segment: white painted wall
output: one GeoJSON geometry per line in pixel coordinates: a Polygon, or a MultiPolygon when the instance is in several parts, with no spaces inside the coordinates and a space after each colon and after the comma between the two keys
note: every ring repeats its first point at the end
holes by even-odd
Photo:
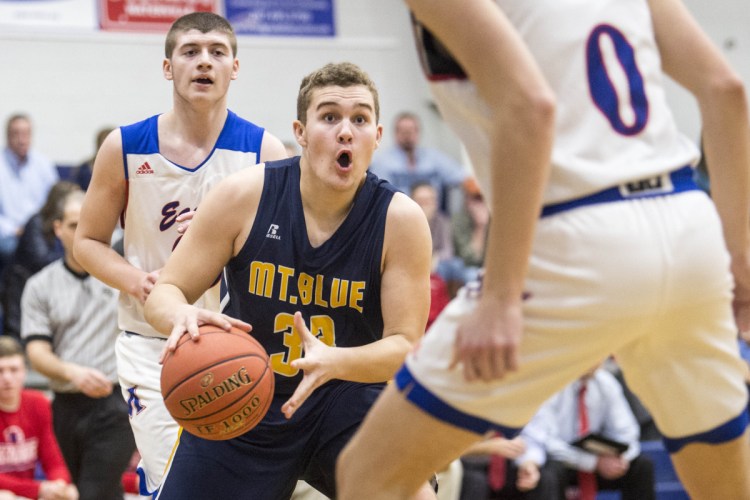
{"type": "MultiPolygon", "coordinates": [[[[171,108],[171,83],[162,78],[163,35],[95,32],[61,32],[24,29],[15,31],[5,28],[0,31],[0,67],[3,71],[0,80],[0,144],[4,144],[4,122],[15,111],[28,111],[35,123],[34,145],[60,164],[77,164],[92,153],[95,131],[102,126],[127,124],[171,108]]],[[[304,75],[327,62],[348,60],[358,64],[368,71],[378,85],[381,93],[382,122],[386,131],[384,146],[391,143],[392,117],[405,108],[418,112],[424,120],[424,141],[460,158],[457,142],[429,106],[430,100],[414,50],[407,12],[401,0],[337,0],[335,6],[339,36],[333,40],[239,37],[240,76],[230,91],[230,107],[241,115],[264,126],[282,139],[290,139],[298,85],[304,75]]],[[[750,82],[750,0],[685,0],[688,6],[741,73],[746,82],[750,82]]],[[[697,138],[700,128],[697,110],[691,97],[675,86],[670,86],[670,98],[680,125],[690,137],[697,138]]]]}

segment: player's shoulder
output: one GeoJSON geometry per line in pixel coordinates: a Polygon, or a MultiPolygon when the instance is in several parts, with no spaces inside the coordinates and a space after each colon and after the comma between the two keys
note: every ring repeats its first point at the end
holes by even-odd
{"type": "Polygon", "coordinates": [[[404,239],[411,240],[418,237],[430,235],[429,224],[423,211],[419,205],[407,195],[397,190],[393,196],[388,208],[386,222],[386,239],[395,238],[396,241],[404,239]]]}
{"type": "Polygon", "coordinates": [[[393,195],[389,208],[389,218],[391,217],[408,220],[417,219],[426,219],[425,215],[421,208],[416,202],[403,192],[396,190],[393,195]]]}
{"type": "Polygon", "coordinates": [[[228,206],[232,204],[242,204],[243,200],[252,201],[249,199],[259,198],[263,188],[265,172],[265,165],[262,163],[243,168],[229,175],[222,180],[209,192],[209,196],[222,200],[228,206]]]}
{"type": "Polygon", "coordinates": [[[124,152],[129,153],[148,154],[158,152],[159,148],[158,131],[159,121],[160,115],[154,115],[144,119],[130,124],[124,125],[114,130],[107,138],[103,146],[110,146],[119,147],[124,152]]]}

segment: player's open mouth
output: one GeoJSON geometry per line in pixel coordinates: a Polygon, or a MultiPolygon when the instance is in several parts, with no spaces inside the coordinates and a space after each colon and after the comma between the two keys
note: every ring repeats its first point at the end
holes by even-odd
{"type": "Polygon", "coordinates": [[[193,81],[200,84],[204,84],[209,85],[207,84],[211,84],[214,82],[209,78],[198,78],[194,80],[193,81]]]}
{"type": "Polygon", "coordinates": [[[352,161],[350,152],[341,152],[337,158],[337,162],[342,168],[346,168],[350,166],[352,161]]]}

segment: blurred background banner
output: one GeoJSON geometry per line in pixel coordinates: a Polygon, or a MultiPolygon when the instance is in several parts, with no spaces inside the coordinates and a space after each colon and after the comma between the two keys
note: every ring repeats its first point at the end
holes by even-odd
{"type": "Polygon", "coordinates": [[[96,3],[92,0],[0,0],[0,26],[9,27],[46,27],[64,30],[68,28],[93,30],[98,28],[96,13],[96,3]]]}
{"type": "Polygon", "coordinates": [[[192,12],[200,11],[221,13],[218,10],[218,0],[99,0],[100,8],[100,22],[102,30],[121,31],[150,31],[166,33],[174,20],[183,15],[192,12]]]}
{"type": "Polygon", "coordinates": [[[318,37],[332,37],[336,35],[334,16],[333,0],[225,0],[225,15],[234,27],[237,34],[267,36],[295,36],[318,37]]]}

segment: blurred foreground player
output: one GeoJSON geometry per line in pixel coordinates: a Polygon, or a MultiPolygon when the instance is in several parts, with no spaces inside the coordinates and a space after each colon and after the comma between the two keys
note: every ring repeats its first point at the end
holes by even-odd
{"type": "Polygon", "coordinates": [[[416,27],[433,92],[443,115],[463,139],[492,210],[485,279],[481,287],[468,287],[444,311],[378,402],[339,460],[340,499],[404,498],[425,478],[492,428],[512,437],[543,401],[614,351],[628,384],[651,411],[691,499],[750,498],[747,392],[736,344],[736,331],[750,328],[749,184],[750,138],[746,97],[742,82],[678,0],[576,2],[569,0],[500,1],[482,0],[406,0],[418,20],[438,37],[461,65],[454,64],[428,32],[416,27]],[[692,167],[698,159],[697,147],[678,132],[665,100],[662,70],[694,94],[701,109],[715,205],[692,182],[692,167]]]}

